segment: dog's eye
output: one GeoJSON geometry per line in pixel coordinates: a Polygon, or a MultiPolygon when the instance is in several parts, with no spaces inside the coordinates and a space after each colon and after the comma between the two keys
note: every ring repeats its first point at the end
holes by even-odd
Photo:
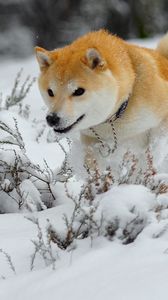
{"type": "Polygon", "coordinates": [[[53,93],[52,89],[48,89],[47,91],[49,96],[52,97],[54,97],[54,93],[53,93]]]}
{"type": "Polygon", "coordinates": [[[86,89],[80,87],[78,88],[74,91],[72,95],[75,96],[80,96],[84,94],[85,90],[86,89]]]}

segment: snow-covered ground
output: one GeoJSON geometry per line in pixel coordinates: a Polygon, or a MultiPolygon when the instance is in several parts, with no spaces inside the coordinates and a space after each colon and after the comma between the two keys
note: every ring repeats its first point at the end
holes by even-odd
{"type": "MultiPolygon", "coordinates": [[[[101,226],[100,233],[94,227],[85,239],[75,239],[72,244],[65,251],[52,244],[52,255],[51,264],[38,252],[32,266],[32,255],[36,252],[32,240],[38,240],[41,233],[43,233],[44,242],[47,246],[46,229],[49,223],[53,226],[60,235],[64,236],[67,230],[65,216],[70,220],[74,210],[74,202],[66,194],[62,184],[56,184],[56,202],[52,208],[41,211],[28,212],[24,209],[20,212],[0,215],[0,299],[5,300],[52,300],[56,299],[61,300],[95,300],[110,299],[119,300],[168,300],[167,286],[168,268],[168,196],[167,191],[161,194],[154,193],[143,185],[128,184],[114,185],[108,192],[97,195],[91,208],[84,202],[81,213],[89,214],[89,210],[93,209],[92,222],[101,226]],[[107,236],[106,231],[110,232],[112,224],[117,227],[115,235],[107,236]],[[28,219],[33,217],[39,221],[40,232],[36,224],[28,219]],[[129,235],[135,240],[131,243],[126,242],[129,235]]],[[[18,114],[18,108],[14,108],[8,111],[0,110],[0,120],[12,127],[14,126],[13,116],[17,119],[19,129],[24,141],[27,155],[32,162],[43,167],[45,159],[52,170],[56,170],[64,160],[64,153],[58,144],[54,142],[47,143],[45,133],[39,134],[43,127],[46,110],[40,96],[36,82],[24,101],[24,105],[30,105],[30,115],[28,119],[18,114]]],[[[22,61],[15,61],[9,60],[0,62],[1,67],[0,78],[0,90],[4,96],[10,93],[16,73],[23,67],[24,71],[23,76],[29,75],[38,76],[38,67],[34,58],[22,61]]],[[[155,47],[157,39],[142,41],[133,41],[148,47],[155,47]]],[[[167,142],[165,138],[160,145],[160,156],[156,158],[158,165],[162,158],[161,151],[167,147],[167,142]]],[[[79,191],[80,183],[74,179],[70,186],[74,193],[79,191]]],[[[0,191],[0,204],[3,199],[3,195],[0,191]]],[[[79,215],[75,220],[76,225],[80,219],[79,215]]],[[[65,139],[61,144],[67,147],[65,139]]],[[[29,181],[25,181],[25,185],[30,183],[29,181]]],[[[166,173],[164,178],[168,181],[166,173]]],[[[14,207],[13,211],[17,211],[14,207]]]]}

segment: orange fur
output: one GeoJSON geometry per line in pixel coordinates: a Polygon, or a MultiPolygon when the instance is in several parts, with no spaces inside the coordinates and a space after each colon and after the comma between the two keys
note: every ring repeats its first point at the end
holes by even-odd
{"type": "MultiPolygon", "coordinates": [[[[43,94],[48,88],[51,82],[55,82],[57,89],[56,96],[47,100],[52,103],[53,111],[58,112],[65,108],[67,114],[73,115],[73,105],[76,100],[69,92],[67,88],[68,82],[75,80],[79,86],[85,86],[89,92],[95,91],[99,92],[102,88],[116,91],[116,101],[112,110],[109,109],[109,116],[113,114],[119,108],[123,101],[129,97],[129,105],[121,119],[117,120],[115,124],[117,132],[121,140],[146,132],[152,128],[159,126],[160,123],[168,118],[168,35],[163,38],[156,50],[147,49],[130,44],[115,36],[103,30],[89,33],[73,42],[73,43],[63,48],[50,51],[38,47],[36,48],[38,60],[41,66],[41,74],[39,80],[39,87],[43,94]],[[89,49],[95,49],[99,54],[102,62],[93,69],[91,66],[92,62],[92,55],[89,59],[86,54],[89,49]],[[45,54],[47,62],[44,59],[42,65],[39,56],[40,52],[45,54]]],[[[96,127],[106,140],[110,137],[102,121],[101,124],[97,124],[96,127]]],[[[87,129],[83,134],[87,137],[92,137],[87,129]]],[[[86,97],[82,97],[77,101],[89,101],[86,97]]],[[[110,104],[104,99],[103,99],[105,106],[110,104]]]]}

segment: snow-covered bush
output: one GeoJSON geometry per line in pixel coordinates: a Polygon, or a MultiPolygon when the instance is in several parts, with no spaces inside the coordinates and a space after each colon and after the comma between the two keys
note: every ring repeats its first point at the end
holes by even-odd
{"type": "MultiPolygon", "coordinates": [[[[1,136],[0,143],[1,144],[0,153],[0,213],[5,213],[21,211],[30,211],[43,210],[52,206],[55,205],[56,197],[56,190],[55,186],[57,182],[61,180],[63,174],[69,177],[68,170],[66,170],[67,164],[67,155],[62,145],[58,142],[65,155],[65,159],[61,167],[53,172],[50,168],[45,160],[43,169],[39,165],[32,162],[27,155],[24,141],[18,127],[17,119],[14,118],[12,124],[10,119],[10,125],[0,120],[0,132],[1,136]]],[[[22,71],[20,71],[17,75],[10,95],[4,98],[1,95],[1,112],[7,111],[16,106],[18,107],[18,114],[27,119],[29,115],[29,109],[27,106],[23,107],[23,101],[29,92],[32,85],[35,80],[34,78],[32,79],[28,76],[22,84],[20,83],[22,71]]],[[[39,139],[39,132],[35,140],[39,139]]]]}
{"type": "MultiPolygon", "coordinates": [[[[85,168],[86,175],[81,183],[75,176],[69,163],[68,153],[71,142],[67,142],[68,148],[64,148],[61,142],[51,135],[40,120],[31,120],[30,116],[31,110],[23,103],[29,92],[34,80],[29,77],[20,85],[21,72],[18,72],[13,88],[9,96],[1,98],[1,109],[0,132],[1,136],[0,161],[0,213],[29,212],[28,218],[37,228],[37,238],[33,238],[34,251],[31,258],[31,270],[35,265],[38,255],[44,260],[46,266],[52,263],[53,269],[58,258],[57,251],[74,250],[79,240],[87,238],[93,241],[97,236],[102,236],[109,240],[119,239],[124,245],[133,242],[137,237],[150,223],[153,217],[156,221],[165,218],[168,207],[168,174],[159,174],[154,162],[153,150],[150,146],[146,151],[142,169],[139,161],[139,157],[130,151],[126,151],[118,163],[117,172],[112,165],[104,171],[99,170],[96,160],[93,161],[94,169],[85,168]],[[63,162],[59,162],[59,167],[50,167],[45,160],[43,167],[32,160],[29,156],[24,138],[20,131],[23,120],[30,123],[34,131],[34,142],[37,146],[45,138],[45,144],[53,143],[62,150],[64,157],[63,162]],[[48,219],[45,228],[33,213],[57,206],[62,208],[61,212],[63,226],[58,226],[48,219]],[[65,201],[71,208],[68,212],[64,212],[65,201]],[[78,192],[73,193],[73,182],[75,182],[78,192]]],[[[154,237],[158,237],[166,229],[162,228],[154,237]]],[[[12,269],[10,256],[6,256],[12,269]]]]}
{"type": "Polygon", "coordinates": [[[36,79],[29,76],[25,79],[23,83],[21,83],[21,78],[23,70],[22,68],[17,74],[15,79],[13,87],[9,96],[8,94],[4,99],[2,94],[1,93],[0,102],[0,110],[4,110],[5,109],[7,110],[13,106],[20,104],[19,105],[21,111],[22,103],[22,102],[29,92],[32,86],[36,79]]]}
{"type": "Polygon", "coordinates": [[[54,171],[50,169],[45,161],[45,168],[42,169],[38,164],[35,164],[27,157],[24,142],[18,128],[16,119],[15,122],[15,127],[16,128],[12,129],[2,122],[0,122],[0,129],[9,135],[1,140],[1,144],[10,146],[10,148],[1,148],[0,155],[0,190],[1,194],[0,209],[1,213],[10,212],[15,212],[20,210],[25,211],[27,210],[30,211],[42,210],[54,206],[57,197],[56,194],[56,183],[61,180],[63,174],[67,178],[69,175],[66,169],[66,156],[64,162],[60,169],[54,171]]]}
{"type": "MultiPolygon", "coordinates": [[[[88,176],[81,188],[77,196],[69,191],[70,183],[67,181],[64,185],[66,196],[72,204],[73,208],[69,215],[64,214],[62,222],[64,223],[63,229],[58,227],[48,220],[44,231],[40,226],[38,220],[33,218],[31,220],[37,227],[37,239],[33,240],[35,250],[32,256],[31,265],[33,269],[37,255],[41,256],[46,265],[51,264],[55,269],[55,264],[57,260],[57,252],[64,250],[70,251],[76,248],[79,240],[87,238],[91,239],[91,243],[96,237],[103,236],[110,240],[118,239],[124,244],[128,244],[134,242],[137,237],[141,234],[145,227],[149,226],[155,220],[156,223],[164,217],[168,216],[167,209],[168,211],[168,174],[159,174],[154,166],[154,159],[150,147],[145,152],[146,159],[143,170],[139,168],[138,162],[138,158],[130,152],[125,153],[119,165],[119,177],[114,177],[112,168],[108,168],[105,172],[101,172],[98,168],[96,161],[94,161],[96,167],[91,171],[87,170],[88,176]]],[[[164,225],[157,233],[152,236],[154,238],[161,236],[167,229],[167,225],[164,225]]]]}

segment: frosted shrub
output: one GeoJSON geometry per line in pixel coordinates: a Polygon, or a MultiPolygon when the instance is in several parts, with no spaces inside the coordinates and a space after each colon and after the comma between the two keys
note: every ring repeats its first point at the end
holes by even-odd
{"type": "Polygon", "coordinates": [[[51,265],[52,263],[52,268],[55,269],[55,264],[57,256],[57,253],[54,253],[53,249],[52,248],[50,234],[48,234],[48,231],[47,231],[45,239],[44,239],[42,230],[39,223],[38,219],[33,217],[31,218],[27,218],[37,226],[37,240],[33,239],[32,242],[35,248],[35,250],[31,258],[31,264],[30,268],[32,271],[34,267],[34,263],[37,255],[38,253],[42,258],[46,266],[51,265]]]}
{"type": "MultiPolygon", "coordinates": [[[[158,174],[154,165],[152,152],[149,147],[146,151],[143,169],[140,166],[138,157],[130,151],[127,151],[119,163],[117,172],[111,166],[103,172],[99,170],[96,160],[93,161],[93,166],[92,170],[86,169],[87,174],[80,191],[77,196],[72,195],[68,187],[71,182],[69,179],[74,175],[70,166],[67,152],[54,134],[54,141],[62,150],[65,158],[61,166],[56,170],[51,169],[45,160],[43,168],[37,164],[33,163],[27,154],[25,143],[18,127],[17,119],[14,119],[14,126],[10,126],[3,121],[0,121],[0,131],[2,135],[0,142],[1,146],[0,151],[0,213],[23,212],[33,212],[47,209],[57,205],[57,197],[61,197],[58,189],[58,184],[62,183],[62,188],[64,192],[61,196],[73,204],[72,215],[63,215],[63,220],[65,227],[64,232],[60,232],[49,220],[44,233],[39,223],[38,218],[28,218],[37,226],[37,238],[32,240],[34,247],[34,252],[31,259],[31,269],[33,269],[37,255],[43,259],[46,265],[52,264],[54,269],[57,258],[57,251],[69,250],[75,248],[78,240],[88,238],[93,242],[94,238],[101,235],[111,240],[118,238],[124,244],[132,243],[150,221],[150,210],[160,219],[165,203],[163,198],[168,190],[168,179],[164,180],[158,174]],[[153,205],[155,197],[159,197],[160,202],[153,205]],[[131,191],[137,190],[135,195],[131,191]],[[141,201],[145,202],[141,208],[141,201]]],[[[1,102],[1,110],[5,110],[9,111],[14,105],[18,105],[18,114],[27,119],[30,111],[29,107],[23,106],[23,101],[30,89],[34,80],[30,80],[29,76],[19,89],[21,75],[20,71],[17,76],[10,96],[1,102]]],[[[53,137],[45,132],[45,124],[39,132],[38,127],[34,121],[33,125],[37,133],[35,140],[38,144],[45,134],[46,143],[53,142],[53,137]]],[[[69,147],[71,147],[71,141],[67,140],[69,147]]]]}
{"type": "MultiPolygon", "coordinates": [[[[0,247],[0,254],[4,256],[8,265],[12,272],[16,275],[16,272],[15,267],[9,254],[2,249],[0,247]]],[[[2,275],[1,274],[1,278],[5,279],[6,278],[2,275]]]]}
{"type": "MultiPolygon", "coordinates": [[[[42,169],[39,165],[32,162],[27,155],[24,141],[18,127],[17,119],[14,119],[14,127],[0,120],[0,132],[1,136],[0,143],[1,146],[0,151],[0,213],[5,213],[23,211],[30,211],[43,210],[51,207],[55,204],[57,196],[56,195],[56,183],[61,180],[63,174],[65,178],[70,175],[66,172],[67,163],[67,156],[64,150],[65,158],[65,160],[62,166],[58,170],[54,171],[50,169],[46,161],[44,162],[44,166],[42,169]]],[[[1,111],[9,110],[14,106],[18,106],[18,114],[27,119],[30,111],[28,106],[23,107],[23,101],[29,92],[32,85],[35,79],[32,79],[28,76],[22,84],[20,83],[21,79],[22,69],[17,75],[10,95],[5,98],[1,97],[1,111]]],[[[58,142],[63,151],[62,145],[58,142]]]]}
{"type": "Polygon", "coordinates": [[[10,135],[8,139],[3,139],[0,143],[14,146],[14,148],[9,149],[1,148],[0,153],[0,193],[1,191],[0,209],[1,213],[10,212],[21,210],[26,211],[24,210],[32,211],[41,210],[52,207],[56,200],[56,183],[61,179],[61,173],[68,177],[68,172],[66,172],[66,164],[67,157],[65,157],[65,160],[61,168],[54,172],[49,167],[45,161],[45,168],[42,169],[39,165],[32,163],[26,154],[26,151],[22,137],[18,129],[17,122],[15,119],[15,130],[10,129],[7,125],[0,121],[0,129],[6,132],[10,135]]]}
{"type": "Polygon", "coordinates": [[[17,74],[17,75],[14,82],[13,87],[11,91],[10,95],[6,96],[7,97],[3,99],[2,94],[1,95],[1,106],[1,110],[4,109],[8,109],[13,106],[16,105],[20,104],[20,115],[22,111],[21,107],[22,108],[21,102],[23,101],[29,92],[32,86],[35,81],[35,78],[31,78],[29,75],[21,84],[21,78],[23,70],[21,69],[17,74]]]}

